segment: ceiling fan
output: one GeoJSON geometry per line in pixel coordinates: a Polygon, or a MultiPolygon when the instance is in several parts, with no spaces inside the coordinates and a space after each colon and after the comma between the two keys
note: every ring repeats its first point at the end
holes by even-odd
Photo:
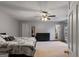
{"type": "Polygon", "coordinates": [[[41,11],[41,19],[42,21],[46,21],[51,20],[51,17],[56,17],[56,15],[48,15],[50,14],[46,11],[41,11]]]}

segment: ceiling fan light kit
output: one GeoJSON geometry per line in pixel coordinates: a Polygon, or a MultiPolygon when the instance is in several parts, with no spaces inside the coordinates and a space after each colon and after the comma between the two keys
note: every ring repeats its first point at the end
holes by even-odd
{"type": "Polygon", "coordinates": [[[43,21],[47,21],[52,19],[49,17],[56,17],[56,15],[49,15],[48,17],[48,12],[46,11],[42,11],[41,14],[41,20],[43,21]]]}
{"type": "Polygon", "coordinates": [[[46,18],[42,18],[42,21],[48,21],[48,19],[46,18]]]}

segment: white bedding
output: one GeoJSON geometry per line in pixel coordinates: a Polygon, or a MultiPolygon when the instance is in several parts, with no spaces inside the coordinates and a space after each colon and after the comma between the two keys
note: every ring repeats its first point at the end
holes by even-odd
{"type": "Polygon", "coordinates": [[[0,37],[1,40],[0,40],[0,52],[6,52],[9,51],[11,54],[25,54],[29,56],[33,56],[34,54],[33,51],[35,50],[36,39],[34,37],[15,37],[15,40],[12,41],[5,41],[2,37],[0,37]],[[9,51],[10,50],[10,51],[9,51]]]}
{"type": "Polygon", "coordinates": [[[14,41],[7,41],[7,44],[10,45],[21,45],[19,46],[23,45],[30,46],[35,46],[36,40],[34,37],[28,37],[30,38],[24,37],[16,37],[14,41]]]}
{"type": "Polygon", "coordinates": [[[69,55],[67,54],[65,54],[64,51],[67,50],[68,50],[68,45],[65,43],[58,41],[47,41],[45,42],[37,42],[36,47],[36,51],[34,56],[37,57],[58,57],[56,56],[60,57],[64,57],[65,55],[65,57],[69,55]]]}

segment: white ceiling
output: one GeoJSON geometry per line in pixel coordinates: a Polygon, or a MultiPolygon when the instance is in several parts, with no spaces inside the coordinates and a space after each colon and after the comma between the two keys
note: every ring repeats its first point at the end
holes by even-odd
{"type": "Polygon", "coordinates": [[[54,21],[61,21],[66,20],[67,16],[68,6],[68,2],[66,1],[10,1],[12,2],[8,1],[7,2],[3,1],[5,2],[0,2],[0,10],[4,11],[6,13],[10,16],[16,18],[14,19],[23,20],[40,20],[40,10],[44,10],[49,12],[50,15],[54,15],[53,14],[57,16],[54,18],[50,18],[54,21]]]}

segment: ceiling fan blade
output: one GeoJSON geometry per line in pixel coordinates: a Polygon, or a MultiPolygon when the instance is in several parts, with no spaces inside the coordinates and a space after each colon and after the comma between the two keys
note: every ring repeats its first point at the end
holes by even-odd
{"type": "Polygon", "coordinates": [[[47,17],[56,17],[56,15],[50,15],[47,17]]]}
{"type": "Polygon", "coordinates": [[[46,11],[42,11],[42,13],[49,13],[46,11]]]}
{"type": "Polygon", "coordinates": [[[50,20],[52,19],[48,18],[46,19],[50,20]]]}

